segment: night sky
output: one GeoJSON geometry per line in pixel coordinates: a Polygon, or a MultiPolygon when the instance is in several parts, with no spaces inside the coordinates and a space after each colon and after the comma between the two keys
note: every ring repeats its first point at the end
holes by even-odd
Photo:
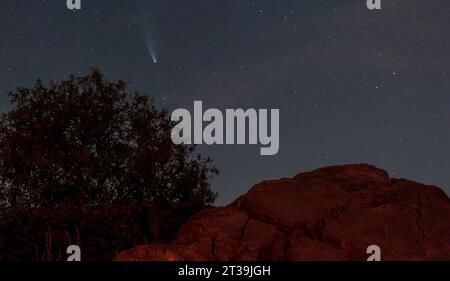
{"type": "Polygon", "coordinates": [[[74,12],[66,9],[66,0],[2,0],[0,4],[0,103],[4,111],[9,109],[8,91],[18,86],[32,86],[36,79],[61,80],[71,74],[85,75],[91,66],[97,66],[110,80],[122,79],[130,83],[129,89],[153,97],[160,108],[165,107],[171,110],[179,107],[192,108],[194,100],[202,100],[205,108],[280,108],[280,150],[276,156],[259,156],[259,145],[232,145],[200,146],[200,152],[213,158],[221,173],[212,183],[213,189],[219,193],[218,205],[229,202],[260,181],[292,176],[299,172],[329,165],[361,162],[373,164],[390,172],[393,177],[406,178],[440,186],[450,194],[450,0],[382,0],[382,11],[367,10],[366,0],[252,1],[124,0],[82,0],[82,10],[74,12]]]}

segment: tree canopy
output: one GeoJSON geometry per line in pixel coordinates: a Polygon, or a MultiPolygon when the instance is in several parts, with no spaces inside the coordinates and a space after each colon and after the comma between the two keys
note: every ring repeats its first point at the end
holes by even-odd
{"type": "Polygon", "coordinates": [[[116,202],[145,202],[176,209],[181,208],[199,209],[214,202],[215,194],[210,189],[209,182],[212,176],[218,172],[209,158],[203,158],[195,152],[195,146],[174,145],[170,136],[173,125],[166,110],[157,110],[151,98],[137,93],[131,94],[126,91],[126,83],[122,81],[108,82],[98,70],[94,69],[88,75],[81,77],[72,76],[67,80],[45,84],[39,79],[32,88],[19,88],[9,93],[12,99],[12,109],[0,116],[0,203],[2,208],[54,208],[62,205],[83,206],[116,202]]]}

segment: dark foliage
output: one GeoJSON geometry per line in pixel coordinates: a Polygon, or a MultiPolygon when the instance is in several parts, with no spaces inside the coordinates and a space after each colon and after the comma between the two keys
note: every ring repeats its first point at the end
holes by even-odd
{"type": "Polygon", "coordinates": [[[33,88],[19,88],[10,93],[13,107],[11,111],[2,115],[0,123],[0,259],[22,259],[26,257],[41,260],[55,260],[63,257],[65,244],[74,241],[81,244],[83,252],[90,258],[108,258],[123,247],[169,238],[190,215],[213,203],[215,195],[209,188],[210,177],[217,173],[210,160],[196,155],[194,146],[177,146],[172,143],[170,136],[173,125],[166,111],[158,111],[148,97],[137,94],[131,95],[126,92],[126,85],[123,81],[109,82],[104,79],[100,72],[94,69],[86,77],[71,77],[67,80],[47,85],[38,80],[33,88]]]}

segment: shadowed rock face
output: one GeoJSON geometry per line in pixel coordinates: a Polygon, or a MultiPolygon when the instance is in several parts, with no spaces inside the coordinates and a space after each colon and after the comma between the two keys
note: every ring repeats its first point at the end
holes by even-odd
{"type": "Polygon", "coordinates": [[[228,206],[205,210],[195,215],[182,227],[174,241],[167,245],[158,244],[139,246],[119,254],[115,260],[218,260],[222,261],[235,260],[366,260],[369,255],[365,253],[368,246],[377,244],[381,249],[381,259],[386,260],[450,260],[450,201],[445,193],[437,187],[429,186],[406,180],[391,179],[385,171],[364,164],[328,167],[305,173],[298,174],[295,178],[266,181],[256,185],[247,193],[228,206]]]}

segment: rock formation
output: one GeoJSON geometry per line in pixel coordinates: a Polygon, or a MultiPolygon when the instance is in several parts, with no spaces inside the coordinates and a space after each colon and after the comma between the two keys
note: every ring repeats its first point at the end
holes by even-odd
{"type": "Polygon", "coordinates": [[[175,240],[166,245],[158,244],[139,246],[119,254],[115,260],[217,260],[221,261],[288,260],[367,260],[366,248],[371,245],[378,245],[381,249],[381,260],[450,260],[450,201],[446,194],[439,188],[401,179],[393,179],[384,171],[365,164],[353,165],[333,166],[299,174],[292,178],[266,181],[256,185],[245,194],[226,207],[207,209],[193,216],[180,230],[175,240]]]}

